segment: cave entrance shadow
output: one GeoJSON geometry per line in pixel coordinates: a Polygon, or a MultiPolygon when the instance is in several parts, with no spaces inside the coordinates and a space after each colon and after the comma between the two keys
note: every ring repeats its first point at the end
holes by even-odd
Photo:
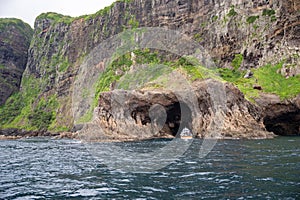
{"type": "Polygon", "coordinates": [[[268,131],[272,132],[277,135],[284,136],[300,136],[300,111],[296,111],[296,112],[285,113],[277,116],[275,117],[270,117],[268,116],[264,118],[264,124],[267,130],[268,131]]]}
{"type": "Polygon", "coordinates": [[[166,105],[166,109],[167,117],[165,125],[163,129],[169,134],[175,137],[179,137],[182,130],[185,127],[191,130],[192,130],[192,114],[191,110],[187,104],[183,102],[177,102],[167,106],[166,105]]]}
{"type": "Polygon", "coordinates": [[[181,132],[185,128],[189,128],[187,129],[192,130],[192,111],[186,103],[177,101],[168,105],[164,105],[158,104],[152,105],[148,104],[136,107],[135,109],[131,111],[131,116],[137,124],[146,125],[151,123],[156,126],[161,127],[161,130],[155,130],[167,135],[170,135],[174,137],[179,137],[181,132]]]}

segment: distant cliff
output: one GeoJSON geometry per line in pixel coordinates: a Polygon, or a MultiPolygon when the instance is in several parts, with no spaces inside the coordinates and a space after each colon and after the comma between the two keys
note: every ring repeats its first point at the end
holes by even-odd
{"type": "Polygon", "coordinates": [[[27,24],[17,19],[10,19],[0,19],[0,106],[5,103],[8,97],[13,93],[19,90],[22,74],[25,69],[27,61],[27,54],[30,43],[33,35],[33,31],[31,27],[27,24]]]}
{"type": "MultiPolygon", "coordinates": [[[[72,109],[74,83],[86,57],[95,47],[106,39],[125,30],[140,27],[161,27],[180,31],[203,46],[210,54],[216,65],[220,68],[219,73],[222,78],[237,85],[247,98],[254,101],[262,92],[275,94],[283,99],[292,99],[300,92],[299,78],[300,54],[300,4],[298,0],[281,1],[265,0],[243,1],[231,0],[227,1],[223,0],[206,1],[202,0],[127,0],[117,2],[95,14],[74,18],[54,13],[44,13],[37,17],[35,24],[33,37],[29,49],[26,69],[23,76],[21,93],[15,97],[3,108],[6,113],[13,113],[12,115],[2,117],[1,126],[5,128],[17,127],[32,130],[45,130],[58,131],[71,130],[74,125],[74,117],[72,109]],[[243,79],[248,69],[255,76],[251,79],[243,79]],[[14,111],[15,105],[22,98],[22,105],[18,111],[14,111]],[[275,85],[272,81],[282,81],[282,86],[275,85]]],[[[113,69],[112,74],[117,74],[119,69],[113,69]]],[[[90,120],[91,116],[81,120],[85,122],[90,120]]],[[[108,80],[104,69],[103,79],[108,80]]],[[[113,81],[104,84],[109,86],[113,81]]]]}

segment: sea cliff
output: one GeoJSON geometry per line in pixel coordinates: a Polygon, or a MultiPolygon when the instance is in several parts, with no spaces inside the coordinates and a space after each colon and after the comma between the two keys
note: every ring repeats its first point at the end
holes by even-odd
{"type": "MultiPolygon", "coordinates": [[[[172,69],[181,70],[192,86],[199,101],[209,102],[208,97],[199,97],[203,82],[208,81],[207,77],[197,75],[196,67],[180,61],[179,56],[166,52],[145,49],[129,51],[112,62],[106,57],[94,59],[94,63],[87,65],[87,61],[97,48],[110,38],[127,30],[138,30],[138,28],[153,27],[177,31],[196,43],[208,52],[215,66],[215,71],[223,84],[228,98],[223,114],[226,126],[222,128],[222,137],[244,138],[272,136],[271,131],[281,135],[299,135],[299,112],[300,75],[300,3],[296,0],[283,1],[261,0],[246,2],[235,0],[226,1],[182,0],[171,1],[167,0],[128,0],[118,1],[94,14],[75,18],[54,13],[44,13],[37,17],[32,38],[30,28],[26,33],[24,46],[15,48],[23,53],[16,66],[23,70],[26,63],[25,71],[19,69],[14,88],[8,93],[1,78],[1,108],[0,126],[2,130],[16,128],[20,130],[56,133],[68,131],[77,131],[97,117],[101,119],[100,126],[104,125],[109,130],[122,125],[123,121],[117,121],[113,117],[114,127],[103,113],[96,116],[98,108],[102,110],[107,107],[106,101],[111,93],[118,93],[114,85],[128,76],[128,72],[136,69],[135,65],[148,64],[169,63],[172,69]],[[82,72],[88,72],[100,78],[92,82],[82,78],[82,72]],[[85,111],[77,117],[78,104],[85,111]],[[22,73],[22,82],[17,92],[17,88],[22,73]],[[138,59],[132,59],[132,51],[138,59]],[[273,108],[281,111],[272,112],[273,108]],[[5,100],[14,92],[10,99],[5,100]],[[233,85],[224,83],[230,81],[233,85]],[[80,88],[77,84],[86,86],[80,88]]],[[[199,102],[199,108],[205,109],[193,115],[193,123],[198,125],[194,133],[200,137],[204,137],[215,112],[209,111],[210,103],[203,107],[199,102]],[[202,117],[207,113],[207,118],[202,117]]],[[[129,93],[136,99],[148,99],[147,105],[153,105],[151,94],[158,92],[161,97],[172,95],[161,88],[143,87],[129,93]],[[140,90],[148,90],[150,96],[142,96],[140,90]]],[[[15,45],[5,45],[1,42],[1,55],[15,45]]],[[[162,105],[167,107],[177,102],[170,97],[170,104],[162,105]]],[[[2,57],[5,63],[9,63],[10,57],[2,57]]],[[[138,124],[134,117],[127,120],[138,124]]],[[[175,135],[167,130],[163,134],[175,135]]],[[[134,134],[132,138],[143,139],[134,134]]],[[[162,97],[157,103],[165,101],[162,97]]],[[[6,36],[0,37],[3,42],[6,36]]],[[[132,40],[139,40],[133,36],[132,40]]],[[[18,40],[13,41],[19,44],[18,40]]]]}

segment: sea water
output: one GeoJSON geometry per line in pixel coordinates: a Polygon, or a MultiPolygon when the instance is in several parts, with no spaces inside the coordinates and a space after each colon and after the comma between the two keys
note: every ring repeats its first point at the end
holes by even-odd
{"type": "MultiPolygon", "coordinates": [[[[125,172],[108,167],[109,162],[114,162],[114,159],[102,162],[92,153],[84,142],[73,140],[56,140],[49,138],[35,138],[7,141],[0,141],[0,199],[300,199],[300,137],[280,137],[269,140],[219,140],[210,153],[204,158],[199,158],[199,148],[203,141],[195,140],[186,152],[168,165],[151,172],[125,172]]],[[[172,140],[148,140],[150,141],[128,142],[116,144],[125,151],[145,152],[161,148],[169,144],[172,140]]],[[[88,145],[99,145],[96,143],[88,145]]]]}

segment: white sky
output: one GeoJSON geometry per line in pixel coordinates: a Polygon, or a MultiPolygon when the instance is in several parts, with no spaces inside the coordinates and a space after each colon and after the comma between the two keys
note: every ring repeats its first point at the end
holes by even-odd
{"type": "Polygon", "coordinates": [[[112,4],[116,0],[0,0],[0,18],[12,17],[21,19],[33,27],[35,18],[42,13],[47,12],[56,12],[61,14],[68,15],[74,17],[87,14],[92,14],[103,8],[112,4]]]}

